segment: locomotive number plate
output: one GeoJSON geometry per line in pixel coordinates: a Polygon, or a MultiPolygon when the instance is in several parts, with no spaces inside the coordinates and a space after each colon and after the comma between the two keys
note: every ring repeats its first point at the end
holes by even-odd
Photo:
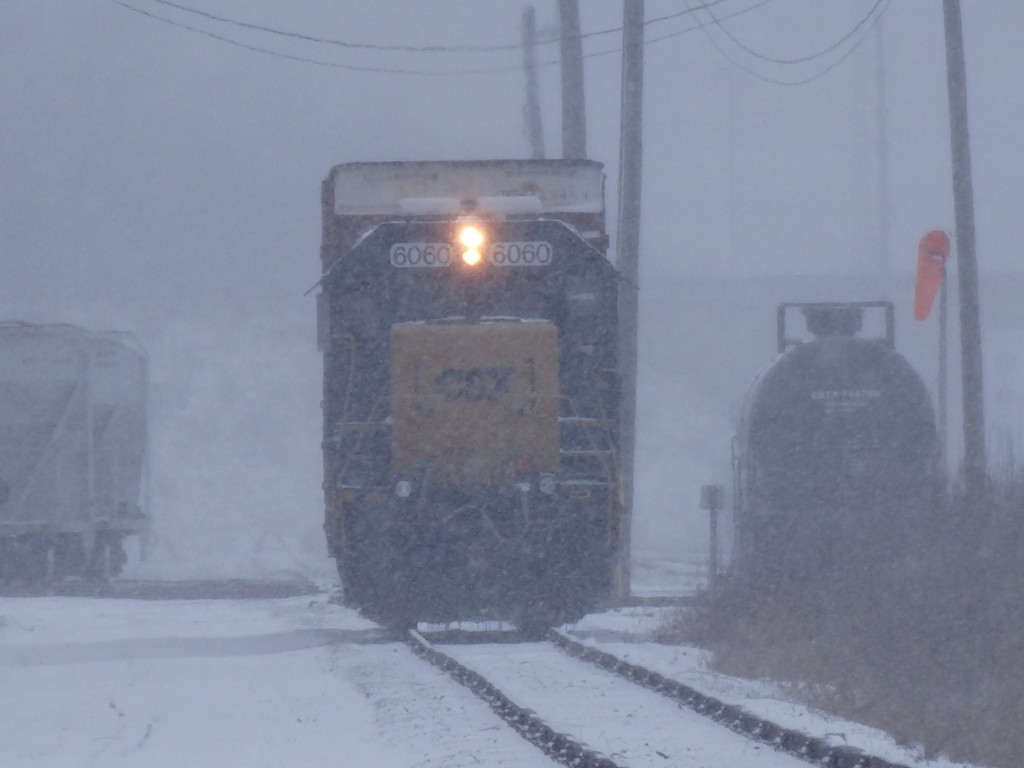
{"type": "Polygon", "coordinates": [[[553,251],[550,243],[543,241],[530,242],[526,241],[514,241],[512,242],[497,242],[491,245],[488,254],[490,263],[496,266],[546,266],[552,263],[553,251]]]}
{"type": "Polygon", "coordinates": [[[394,243],[390,249],[390,264],[394,267],[428,268],[447,267],[452,263],[453,255],[453,249],[450,244],[444,243],[412,242],[408,243],[394,243]]]}
{"type": "MultiPolygon", "coordinates": [[[[551,243],[544,241],[510,241],[492,243],[487,252],[487,259],[491,265],[499,267],[540,267],[550,265],[553,259],[553,249],[551,243]]],[[[401,268],[441,268],[450,266],[453,261],[455,248],[447,243],[409,242],[391,244],[389,258],[391,266],[401,268]]]]}

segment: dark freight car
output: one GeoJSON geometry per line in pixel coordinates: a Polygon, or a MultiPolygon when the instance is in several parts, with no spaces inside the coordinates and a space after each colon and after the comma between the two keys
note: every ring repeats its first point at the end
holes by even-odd
{"type": "Polygon", "coordinates": [[[336,558],[347,601],[373,616],[395,623],[481,618],[510,619],[532,627],[573,619],[613,592],[619,538],[616,272],[604,256],[603,179],[600,164],[587,161],[495,161],[447,163],[374,163],[336,166],[324,184],[323,290],[319,298],[319,335],[324,358],[324,458],[325,526],[330,554],[336,558]]]}
{"type": "Polygon", "coordinates": [[[893,306],[885,301],[864,303],[783,305],[779,310],[779,358],[757,379],[749,397],[735,446],[736,487],[734,575],[754,589],[799,591],[873,567],[905,548],[934,502],[938,479],[938,445],[929,394],[914,368],[894,349],[893,306]],[[812,339],[803,343],[789,337],[786,322],[792,310],[801,310],[812,339]],[[874,313],[880,332],[871,337],[861,334],[865,311],[874,313]]]}

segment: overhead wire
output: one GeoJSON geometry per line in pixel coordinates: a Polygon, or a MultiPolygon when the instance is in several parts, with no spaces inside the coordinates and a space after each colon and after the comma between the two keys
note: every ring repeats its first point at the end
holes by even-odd
{"type": "Polygon", "coordinates": [[[711,7],[706,4],[703,9],[711,17],[715,24],[735,45],[746,53],[761,60],[777,64],[792,65],[809,62],[825,56],[837,49],[857,34],[860,29],[871,20],[875,12],[888,0],[876,0],[872,8],[845,34],[836,41],[825,48],[815,53],[795,58],[779,58],[766,55],[754,49],[743,42],[729,30],[715,14],[711,7]]]}
{"type": "MultiPolygon", "coordinates": [[[[487,53],[522,49],[520,43],[481,45],[438,45],[418,46],[355,42],[306,34],[253,23],[217,14],[170,0],[151,0],[156,3],[218,22],[275,35],[320,44],[328,44],[344,48],[396,52],[427,53],[487,53]]],[[[709,0],[700,6],[645,20],[643,25],[647,26],[693,14],[733,0],[709,0]]],[[[537,42],[541,44],[559,43],[564,39],[583,40],[620,32],[623,28],[619,26],[575,35],[555,36],[537,42]]]]}
{"type": "MultiPolygon", "coordinates": [[[[108,0],[113,4],[156,21],[250,51],[297,62],[324,67],[365,73],[409,75],[423,77],[441,77],[485,75],[519,71],[520,65],[501,65],[441,70],[429,70],[395,67],[348,64],[278,51],[273,49],[247,43],[158,14],[122,0],[108,0]]],[[[261,31],[272,32],[286,36],[355,48],[378,50],[427,52],[428,47],[422,48],[353,43],[325,38],[314,39],[310,36],[262,27],[217,16],[167,0],[152,0],[164,5],[240,26],[250,26],[261,31]]],[[[710,7],[735,0],[712,0],[682,11],[646,20],[645,26],[697,13],[710,7]]],[[[648,39],[647,43],[655,43],[701,29],[704,24],[698,23],[681,29],[648,39]]],[[[719,17],[726,20],[751,12],[776,0],[761,0],[756,3],[719,17]]],[[[620,52],[621,45],[584,54],[582,58],[596,58],[620,52]]],[[[591,38],[620,31],[621,27],[581,34],[580,38],[591,38]]],[[[560,57],[537,63],[540,68],[560,65],[560,57]]],[[[519,44],[481,49],[487,51],[520,48],[519,44]]],[[[434,47],[439,51],[466,51],[472,48],[434,47]]]]}
{"type": "Polygon", "coordinates": [[[166,24],[220,41],[243,49],[297,62],[350,71],[383,74],[395,74],[419,76],[431,76],[439,73],[410,69],[346,64],[284,53],[270,49],[245,43],[159,15],[120,0],[108,0],[112,3],[128,10],[166,24]]]}
{"type": "MultiPolygon", "coordinates": [[[[891,0],[877,0],[871,10],[838,42],[812,56],[799,60],[774,59],[746,49],[726,31],[722,21],[709,11],[712,18],[712,22],[698,22],[701,29],[722,57],[738,69],[762,81],[783,86],[797,86],[807,84],[823,77],[851,57],[861,46],[888,8],[891,0]],[[714,25],[726,33],[727,38],[748,54],[776,64],[791,65],[804,63],[824,57],[851,39],[867,24],[861,35],[847,51],[819,71],[806,77],[786,80],[768,75],[745,65],[732,56],[707,28],[714,25]]],[[[688,7],[692,7],[689,0],[685,0],[688,7]]]]}
{"type": "MultiPolygon", "coordinates": [[[[645,46],[681,36],[685,34],[701,30],[702,24],[698,23],[678,30],[651,37],[645,37],[645,46]]],[[[723,21],[745,15],[778,0],[760,0],[752,5],[740,9],[721,17],[723,21]]],[[[601,51],[593,52],[584,55],[584,58],[593,58],[621,52],[621,45],[601,51]]],[[[705,9],[709,4],[703,4],[693,9],[695,12],[705,9]]],[[[543,65],[551,65],[560,63],[559,60],[543,62],[543,65]]]]}
{"type": "MultiPolygon", "coordinates": [[[[868,13],[837,41],[813,54],[791,58],[779,58],[766,55],[746,44],[726,27],[723,21],[749,13],[775,0],[763,0],[719,17],[712,8],[733,0],[711,0],[697,4],[686,0],[687,9],[645,20],[645,27],[690,15],[697,23],[679,30],[648,38],[645,42],[651,44],[676,37],[699,29],[706,35],[721,55],[737,68],[763,81],[786,86],[801,85],[820,78],[846,60],[863,42],[870,30],[884,13],[891,0],[877,0],[868,13]],[[805,78],[782,80],[746,66],[730,55],[708,30],[708,26],[716,26],[732,44],[748,55],[773,64],[786,65],[804,64],[825,57],[853,38],[866,24],[870,27],[846,53],[820,71],[805,78]],[[701,21],[701,10],[710,16],[711,22],[701,21]]],[[[501,65],[486,67],[435,70],[401,67],[349,64],[285,52],[248,43],[157,14],[122,0],[109,0],[114,4],[157,21],[250,51],[307,64],[356,72],[434,77],[493,74],[518,70],[518,65],[501,65]]],[[[171,0],[151,0],[156,3],[217,22],[293,39],[354,49],[412,53],[484,53],[519,49],[521,44],[422,46],[394,45],[355,42],[304,34],[252,23],[215,14],[171,0]]],[[[620,26],[579,34],[578,39],[589,39],[622,31],[620,26]]],[[[584,54],[584,58],[595,58],[620,52],[620,45],[584,54]]],[[[558,58],[537,63],[542,67],[556,66],[561,62],[558,58]]],[[[556,36],[540,42],[547,43],[558,42],[562,39],[556,36]]]]}

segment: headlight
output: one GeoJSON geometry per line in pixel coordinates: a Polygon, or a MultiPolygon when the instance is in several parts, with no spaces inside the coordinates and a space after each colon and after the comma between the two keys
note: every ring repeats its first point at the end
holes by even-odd
{"type": "Polygon", "coordinates": [[[396,482],[395,491],[396,496],[402,499],[408,498],[412,493],[413,488],[411,481],[403,479],[396,482]]]}
{"type": "Polygon", "coordinates": [[[482,249],[487,239],[485,231],[481,226],[475,223],[467,223],[460,226],[456,235],[456,239],[461,251],[461,260],[468,266],[476,266],[483,261],[482,249]]]}
{"type": "Polygon", "coordinates": [[[483,231],[477,225],[464,225],[458,234],[459,243],[467,249],[478,249],[483,244],[485,239],[483,231]]]}

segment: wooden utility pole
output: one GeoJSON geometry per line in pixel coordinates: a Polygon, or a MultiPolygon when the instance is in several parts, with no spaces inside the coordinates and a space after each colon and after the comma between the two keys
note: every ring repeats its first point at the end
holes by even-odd
{"type": "Polygon", "coordinates": [[[535,50],[536,33],[535,10],[533,6],[527,6],[523,12],[522,30],[523,62],[526,79],[526,102],[524,108],[524,116],[533,159],[545,159],[544,139],[538,93],[535,50]]]}
{"type": "Polygon", "coordinates": [[[560,23],[562,107],[562,157],[569,159],[586,159],[586,134],[582,44],[578,0],[558,0],[560,23]]]}
{"type": "Polygon", "coordinates": [[[944,12],[951,139],[954,202],[960,303],[961,353],[963,384],[964,475],[965,488],[970,504],[980,501],[987,480],[978,277],[975,242],[973,189],[969,140],[966,73],[960,4],[959,0],[944,0],[944,12]]]}
{"type": "Polygon", "coordinates": [[[889,165],[888,148],[888,125],[886,76],[884,34],[884,16],[877,19],[875,37],[875,127],[877,154],[876,162],[879,223],[878,228],[879,270],[883,276],[888,277],[891,271],[889,250],[890,232],[890,203],[888,169],[889,165]]]}
{"type": "Polygon", "coordinates": [[[620,556],[618,567],[620,596],[626,598],[630,592],[631,533],[634,478],[638,327],[638,271],[640,228],[642,166],[642,115],[644,32],[644,0],[624,0],[620,154],[618,197],[618,223],[617,266],[620,274],[618,307],[620,335],[619,350],[619,366],[621,373],[620,439],[621,487],[623,509],[620,556]]]}

